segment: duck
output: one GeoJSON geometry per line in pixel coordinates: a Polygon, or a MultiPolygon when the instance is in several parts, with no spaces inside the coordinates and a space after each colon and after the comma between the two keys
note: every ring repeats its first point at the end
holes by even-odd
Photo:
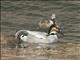
{"type": "Polygon", "coordinates": [[[50,28],[48,32],[49,33],[37,31],[24,30],[20,30],[16,32],[15,37],[19,42],[20,45],[22,42],[27,43],[53,43],[58,41],[59,40],[57,34],[58,33],[61,31],[53,24],[50,28]]]}
{"type": "Polygon", "coordinates": [[[56,24],[57,28],[58,27],[60,26],[56,23],[56,20],[55,22],[56,16],[54,12],[50,17],[49,19],[40,20],[38,23],[38,27],[44,29],[49,28],[52,24],[56,24]]]}

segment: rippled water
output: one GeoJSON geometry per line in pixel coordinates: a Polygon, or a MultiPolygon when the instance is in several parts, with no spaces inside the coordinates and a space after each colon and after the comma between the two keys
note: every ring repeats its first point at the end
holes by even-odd
{"type": "Polygon", "coordinates": [[[79,41],[80,39],[80,1],[67,1],[69,2],[61,1],[38,1],[40,2],[36,1],[32,2],[34,1],[24,1],[26,2],[22,1],[16,1],[12,2],[6,1],[3,2],[2,0],[1,5],[1,19],[2,27],[1,25],[2,31],[7,31],[11,33],[15,33],[15,31],[22,29],[36,30],[36,26],[38,21],[46,18],[47,17],[51,16],[52,13],[55,13],[56,15],[56,19],[60,24],[63,29],[65,35],[64,38],[65,41],[69,40],[70,41],[75,41],[73,40],[79,41]]]}
{"type": "Polygon", "coordinates": [[[6,32],[12,34],[10,35],[14,35],[16,32],[17,31],[21,29],[36,30],[37,30],[37,22],[41,20],[46,18],[47,17],[51,16],[52,13],[55,13],[56,15],[56,20],[60,25],[62,28],[64,33],[64,37],[63,41],[65,42],[69,42],[80,43],[80,1],[1,1],[1,32],[6,32]]]}

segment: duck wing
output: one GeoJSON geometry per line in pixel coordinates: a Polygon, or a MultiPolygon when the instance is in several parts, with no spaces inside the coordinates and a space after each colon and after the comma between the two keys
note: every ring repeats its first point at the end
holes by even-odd
{"type": "Polygon", "coordinates": [[[34,36],[35,38],[44,39],[46,38],[47,33],[43,32],[35,31],[28,31],[29,34],[34,36]]]}

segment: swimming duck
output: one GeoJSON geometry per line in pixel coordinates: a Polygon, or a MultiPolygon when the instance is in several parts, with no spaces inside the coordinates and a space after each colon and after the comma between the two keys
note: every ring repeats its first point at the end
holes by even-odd
{"type": "Polygon", "coordinates": [[[40,20],[38,24],[39,28],[46,29],[44,28],[49,28],[52,24],[56,24],[56,26],[58,26],[59,27],[56,22],[55,21],[56,15],[53,13],[50,18],[51,19],[40,20]]]}

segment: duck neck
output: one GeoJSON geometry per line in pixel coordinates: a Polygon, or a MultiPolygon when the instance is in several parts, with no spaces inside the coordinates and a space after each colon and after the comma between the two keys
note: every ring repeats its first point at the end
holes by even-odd
{"type": "Polygon", "coordinates": [[[54,28],[55,26],[55,24],[52,24],[49,29],[48,32],[49,35],[53,26],[54,28]]]}

